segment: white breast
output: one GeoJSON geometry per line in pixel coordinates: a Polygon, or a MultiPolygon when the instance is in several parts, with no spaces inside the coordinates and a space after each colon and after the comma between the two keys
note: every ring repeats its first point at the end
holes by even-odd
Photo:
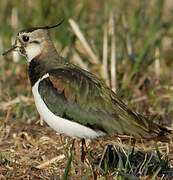
{"type": "Polygon", "coordinates": [[[79,124],[80,123],[73,122],[69,120],[57,116],[50,111],[42,99],[38,91],[38,87],[41,80],[45,78],[49,77],[49,74],[45,74],[42,78],[38,80],[32,88],[32,91],[34,96],[35,102],[37,109],[44,121],[46,121],[48,125],[58,132],[58,133],[67,135],[67,136],[83,138],[87,137],[92,138],[96,138],[96,137],[105,135],[105,133],[101,132],[97,132],[93,130],[92,129],[79,124]]]}

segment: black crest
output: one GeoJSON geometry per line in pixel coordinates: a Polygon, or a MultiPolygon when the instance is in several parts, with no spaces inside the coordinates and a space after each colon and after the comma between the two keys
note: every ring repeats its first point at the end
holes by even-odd
{"type": "Polygon", "coordinates": [[[38,29],[48,29],[46,30],[57,27],[63,23],[64,21],[64,19],[62,19],[59,23],[52,26],[48,26],[38,27],[34,27],[25,29],[19,32],[19,34],[22,33],[26,32],[27,33],[34,31],[38,29]]]}

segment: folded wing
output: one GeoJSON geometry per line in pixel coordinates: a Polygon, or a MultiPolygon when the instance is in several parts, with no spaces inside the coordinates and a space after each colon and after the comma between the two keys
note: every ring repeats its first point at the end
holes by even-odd
{"type": "Polygon", "coordinates": [[[74,68],[68,67],[65,68],[57,68],[49,72],[49,77],[40,82],[39,92],[44,101],[50,110],[54,113],[59,116],[81,124],[88,127],[98,130],[102,131],[110,135],[121,134],[125,134],[134,136],[138,137],[149,138],[153,138],[158,136],[162,132],[159,126],[149,121],[145,118],[135,113],[128,109],[126,105],[120,100],[116,94],[112,91],[101,81],[97,77],[92,74],[77,67],[74,68]]]}

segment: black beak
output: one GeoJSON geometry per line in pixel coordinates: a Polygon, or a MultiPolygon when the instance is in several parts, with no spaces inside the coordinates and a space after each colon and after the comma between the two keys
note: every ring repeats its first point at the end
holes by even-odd
{"type": "Polygon", "coordinates": [[[13,45],[2,54],[4,56],[11,52],[12,51],[18,47],[14,44],[15,45],[13,45]]]}

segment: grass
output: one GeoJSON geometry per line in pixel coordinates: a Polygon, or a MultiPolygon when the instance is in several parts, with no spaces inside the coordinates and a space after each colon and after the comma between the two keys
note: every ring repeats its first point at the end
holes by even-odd
{"type": "MultiPolygon", "coordinates": [[[[43,25],[53,25],[65,17],[65,22],[61,27],[50,31],[51,36],[60,54],[68,59],[72,62],[93,73],[104,80],[113,90],[115,90],[128,106],[138,112],[147,116],[152,120],[157,123],[171,127],[173,114],[173,84],[172,73],[173,65],[172,61],[173,49],[171,43],[173,35],[172,29],[173,27],[171,9],[173,6],[172,2],[164,1],[141,1],[137,0],[133,1],[118,0],[100,1],[81,1],[77,0],[69,1],[58,1],[49,0],[32,2],[22,0],[20,5],[17,0],[9,1],[1,0],[0,5],[0,51],[2,52],[9,47],[11,43],[18,31],[24,28],[43,25]]],[[[116,138],[112,140],[104,140],[100,139],[90,142],[88,148],[87,159],[84,164],[76,157],[75,152],[69,154],[72,141],[70,138],[57,135],[44,123],[40,123],[39,116],[35,109],[34,103],[27,74],[27,66],[24,58],[14,55],[4,58],[0,56],[0,179],[25,179],[29,178],[38,179],[58,179],[64,175],[64,179],[149,179],[170,179],[173,177],[172,162],[172,140],[169,144],[149,142],[143,140],[136,143],[134,149],[131,145],[129,138],[116,138]],[[81,168],[83,174],[81,178],[76,171],[81,168]],[[100,161],[103,151],[105,150],[105,154],[102,161],[100,161]],[[107,144],[107,149],[104,149],[107,144]]]]}

